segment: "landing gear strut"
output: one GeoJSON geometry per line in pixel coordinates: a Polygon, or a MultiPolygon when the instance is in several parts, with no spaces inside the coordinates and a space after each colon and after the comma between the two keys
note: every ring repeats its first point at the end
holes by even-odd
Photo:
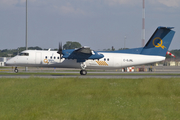
{"type": "Polygon", "coordinates": [[[86,69],[85,71],[86,65],[84,61],[82,64],[81,62],[81,66],[82,70],[80,72],[81,75],[86,75],[87,73],[86,69]]]}
{"type": "Polygon", "coordinates": [[[17,67],[15,67],[14,72],[17,73],[18,73],[18,71],[17,67]]]}

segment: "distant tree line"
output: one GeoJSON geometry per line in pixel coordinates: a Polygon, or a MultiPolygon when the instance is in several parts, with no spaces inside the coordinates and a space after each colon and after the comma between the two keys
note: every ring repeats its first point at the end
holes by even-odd
{"type": "MultiPolygon", "coordinates": [[[[24,47],[20,47],[16,49],[6,49],[0,50],[0,57],[12,57],[17,55],[23,51],[27,49],[24,47]]],[[[67,41],[66,44],[63,45],[63,49],[71,49],[80,48],[81,46],[81,44],[77,42],[67,41]]],[[[35,46],[37,47],[28,47],[28,50],[43,50],[41,47],[35,46]]],[[[54,50],[58,50],[57,47],[56,49],[52,49],[54,50]]],[[[48,50],[49,49],[44,49],[44,50],[48,50]]]]}
{"type": "Polygon", "coordinates": [[[63,49],[68,50],[66,49],[71,49],[80,48],[81,46],[82,45],[78,42],[67,41],[66,44],[63,45],[63,49]]]}
{"type": "MultiPolygon", "coordinates": [[[[26,48],[24,47],[20,47],[16,49],[6,49],[0,50],[0,57],[12,57],[17,55],[21,52],[25,50],[26,50],[26,48]]],[[[31,50],[41,50],[43,49],[37,46],[35,47],[29,47],[28,49],[31,50]]]]}

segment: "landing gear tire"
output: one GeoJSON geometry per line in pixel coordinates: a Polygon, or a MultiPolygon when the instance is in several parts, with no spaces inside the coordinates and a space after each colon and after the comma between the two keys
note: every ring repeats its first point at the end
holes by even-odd
{"type": "Polygon", "coordinates": [[[14,72],[17,73],[18,73],[18,71],[17,67],[15,67],[14,72]]]}
{"type": "Polygon", "coordinates": [[[87,73],[87,71],[85,70],[81,70],[80,73],[82,75],[86,75],[87,73]]]}

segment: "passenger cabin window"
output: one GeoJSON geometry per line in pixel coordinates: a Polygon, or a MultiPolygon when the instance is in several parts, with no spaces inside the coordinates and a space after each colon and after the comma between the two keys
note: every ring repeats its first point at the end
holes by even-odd
{"type": "Polygon", "coordinates": [[[109,61],[109,58],[106,60],[109,61]]]}
{"type": "Polygon", "coordinates": [[[59,57],[56,58],[59,59],[59,57]]]}
{"type": "Polygon", "coordinates": [[[56,57],[53,58],[56,59],[56,57]]]}
{"type": "Polygon", "coordinates": [[[104,58],[104,61],[106,61],[106,58],[104,58]]]}
{"type": "Polygon", "coordinates": [[[20,53],[19,56],[29,56],[29,53],[20,53]]]}
{"type": "Polygon", "coordinates": [[[50,58],[52,59],[52,55],[50,58]]]}
{"type": "Polygon", "coordinates": [[[45,56],[46,59],[49,57],[45,56]]]}

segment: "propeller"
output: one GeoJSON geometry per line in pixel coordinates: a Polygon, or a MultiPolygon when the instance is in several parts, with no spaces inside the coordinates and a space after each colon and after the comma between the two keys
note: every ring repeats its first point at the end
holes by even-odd
{"type": "Polygon", "coordinates": [[[61,60],[62,53],[63,47],[62,46],[62,42],[59,43],[59,48],[57,52],[59,55],[60,53],[60,62],[61,60]]]}

